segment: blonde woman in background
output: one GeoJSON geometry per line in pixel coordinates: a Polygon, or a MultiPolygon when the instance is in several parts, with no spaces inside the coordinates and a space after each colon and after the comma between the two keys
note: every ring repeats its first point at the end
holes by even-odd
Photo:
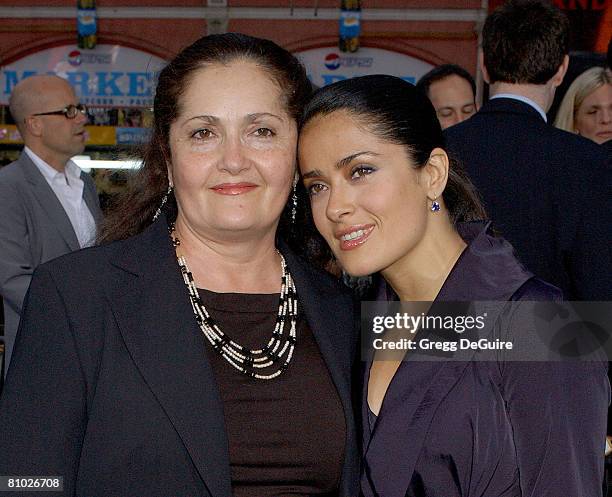
{"type": "Polygon", "coordinates": [[[556,127],[582,136],[600,144],[612,139],[612,70],[602,67],[592,67],[576,78],[570,86],[562,101],[554,123],[556,127]]]}

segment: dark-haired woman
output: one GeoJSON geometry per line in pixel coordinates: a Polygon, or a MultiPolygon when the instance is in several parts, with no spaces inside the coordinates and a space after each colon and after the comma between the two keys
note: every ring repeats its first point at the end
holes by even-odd
{"type": "MultiPolygon", "coordinates": [[[[557,289],[539,280],[518,262],[509,243],[491,233],[471,183],[445,153],[442,132],[431,103],[410,84],[391,76],[369,76],[340,82],[319,90],[304,110],[299,143],[299,162],[304,182],[310,194],[312,214],[316,225],[342,267],[354,277],[378,272],[401,301],[439,302],[552,300],[561,298],[557,289]]],[[[404,497],[595,496],[601,494],[606,411],[609,389],[604,366],[600,363],[587,364],[539,362],[414,361],[418,352],[408,351],[402,360],[385,360],[378,352],[365,366],[362,414],[364,461],[361,483],[364,496],[404,497]]]]}
{"type": "MultiPolygon", "coordinates": [[[[204,37],[180,53],[160,74],[155,99],[152,136],[140,173],[102,230],[101,246],[67,256],[40,267],[34,276],[0,406],[0,475],[63,477],[63,495],[95,496],[186,497],[357,495],[358,459],[350,398],[350,371],[354,352],[351,297],[341,292],[333,280],[308,268],[289,247],[295,206],[297,120],[311,89],[303,68],[293,56],[270,41],[234,34],[204,37]]],[[[20,487],[15,495],[27,495],[29,490],[20,487]]]]}

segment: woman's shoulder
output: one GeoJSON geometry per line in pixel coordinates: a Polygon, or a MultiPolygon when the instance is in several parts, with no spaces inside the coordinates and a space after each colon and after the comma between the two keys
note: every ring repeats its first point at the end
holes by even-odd
{"type": "Polygon", "coordinates": [[[133,242],[131,238],[112,242],[103,245],[99,245],[81,249],[65,254],[40,265],[35,272],[45,271],[52,275],[61,274],[63,279],[68,278],[72,275],[83,275],[93,273],[101,276],[105,266],[112,260],[129,249],[129,245],[133,242]]]}
{"type": "Polygon", "coordinates": [[[512,301],[559,301],[563,300],[563,293],[559,288],[536,277],[530,277],[522,286],[517,289],[510,299],[512,301]]]}
{"type": "Polygon", "coordinates": [[[81,249],[55,258],[38,266],[34,272],[33,279],[41,278],[43,274],[52,281],[54,286],[64,295],[72,295],[74,299],[79,295],[87,294],[89,299],[102,294],[101,289],[105,287],[112,289],[125,272],[137,274],[145,262],[150,265],[155,264],[151,260],[164,250],[157,239],[146,230],[129,238],[81,249]]]}

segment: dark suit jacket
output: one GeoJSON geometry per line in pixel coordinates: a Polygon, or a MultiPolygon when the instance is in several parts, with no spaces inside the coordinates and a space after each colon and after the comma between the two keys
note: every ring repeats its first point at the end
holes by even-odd
{"type": "MultiPolygon", "coordinates": [[[[205,339],[196,323],[163,217],[142,233],[127,240],[76,252],[40,266],[34,274],[0,406],[0,475],[64,475],[65,496],[229,497],[231,493],[228,446],[221,401],[205,348],[205,339]]],[[[358,461],[355,426],[351,408],[351,368],[356,347],[353,327],[352,300],[326,275],[316,273],[287,250],[283,250],[290,271],[294,279],[301,305],[338,392],[345,413],[346,447],[339,496],[355,496],[358,482],[358,461]]]]}
{"type": "MultiPolygon", "coordinates": [[[[0,291],[4,304],[6,359],[6,365],[10,360],[23,301],[34,270],[38,265],[64,254],[79,249],[79,243],[71,223],[59,200],[41,173],[26,153],[22,152],[18,160],[0,169],[0,291]]],[[[88,174],[82,172],[81,177],[84,183],[83,198],[97,224],[101,221],[102,216],[94,183],[88,174]]]]}
{"type": "MultiPolygon", "coordinates": [[[[447,361],[418,361],[411,350],[398,369],[388,388],[373,431],[369,427],[366,401],[362,409],[364,468],[361,480],[364,497],[382,496],[387,497],[498,497],[505,496],[594,497],[601,495],[603,474],[605,427],[609,390],[605,363],[479,361],[447,361]]],[[[461,225],[461,234],[469,244],[451,271],[434,304],[441,302],[551,300],[560,298],[559,290],[535,278],[517,262],[508,243],[488,235],[480,223],[461,225]]],[[[365,367],[363,399],[367,399],[369,363],[365,367]]],[[[510,328],[508,337],[515,342],[524,330],[510,328]]]]}
{"type": "Polygon", "coordinates": [[[489,100],[473,118],[445,130],[449,152],[463,163],[482,197],[489,215],[502,235],[514,246],[522,262],[539,277],[561,288],[567,300],[612,300],[612,286],[609,281],[612,267],[612,171],[601,148],[588,140],[546,124],[538,113],[527,104],[507,98],[489,100]]]}

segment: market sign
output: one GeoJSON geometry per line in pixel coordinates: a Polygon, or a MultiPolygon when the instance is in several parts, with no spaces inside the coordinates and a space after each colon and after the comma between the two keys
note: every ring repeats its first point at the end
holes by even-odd
{"type": "Polygon", "coordinates": [[[152,107],[156,76],[166,63],[163,59],[139,50],[117,45],[108,45],[102,44],[91,50],[80,50],[74,45],[65,45],[43,50],[24,57],[0,68],[0,105],[7,105],[10,94],[17,83],[26,77],[37,74],[55,74],[68,80],[82,103],[90,106],[103,107],[152,107]]]}
{"type": "Polygon", "coordinates": [[[295,54],[305,66],[310,79],[316,86],[325,86],[334,82],[353,77],[374,74],[386,74],[400,77],[413,84],[423,75],[433,68],[433,65],[411,56],[383,49],[362,47],[355,53],[342,53],[335,47],[327,47],[302,51],[295,54]]]}

